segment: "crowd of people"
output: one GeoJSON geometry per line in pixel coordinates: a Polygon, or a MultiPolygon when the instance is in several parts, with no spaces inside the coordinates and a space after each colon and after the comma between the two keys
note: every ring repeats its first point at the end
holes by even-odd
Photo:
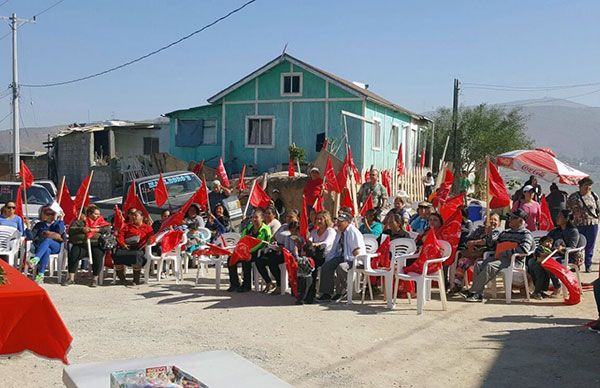
{"type": "MultiPolygon", "coordinates": [[[[227,291],[244,293],[251,291],[253,262],[265,284],[264,293],[279,294],[284,286],[279,266],[285,262],[285,254],[289,252],[298,264],[297,282],[298,286],[297,304],[343,300],[348,290],[347,273],[353,264],[355,257],[366,253],[364,234],[372,235],[381,242],[386,235],[390,240],[413,237],[420,246],[428,233],[438,234],[446,220],[428,201],[419,202],[414,215],[405,194],[400,192],[389,209],[387,192],[379,182],[379,173],[374,169],[357,195],[359,209],[370,196],[374,205],[363,217],[356,217],[352,209],[344,207],[335,215],[326,210],[315,211],[309,204],[308,234],[301,235],[301,209],[285,208],[277,190],[274,194],[275,200],[265,209],[255,208],[239,230],[241,237],[250,236],[261,241],[250,250],[250,260],[241,261],[242,279],[238,274],[238,264],[228,265],[230,286],[227,291]],[[387,213],[381,220],[382,210],[387,213]]],[[[582,235],[586,242],[584,254],[568,256],[571,263],[590,271],[598,226],[600,206],[590,178],[582,179],[576,192],[568,196],[553,185],[547,198],[556,227],[536,244],[531,232],[539,229],[541,189],[533,177],[516,193],[504,229],[499,214],[491,214],[484,224],[474,228],[464,207],[456,267],[453,278],[446,277],[448,294],[473,302],[482,301],[484,287],[496,278],[498,272],[510,265],[512,256],[517,254],[517,262],[525,266],[534,286],[532,297],[538,299],[557,296],[562,284],[540,264],[553,250],[552,260],[565,261],[565,251],[579,246],[582,235]],[[474,273],[470,287],[467,274],[471,269],[474,273]],[[484,252],[495,252],[483,261],[484,252]]],[[[35,280],[42,283],[50,255],[61,251],[68,238],[68,274],[62,283],[66,286],[74,284],[77,270],[83,257],[91,256],[92,279],[89,286],[96,287],[106,252],[110,250],[115,272],[120,284],[128,284],[125,274],[126,266],[133,267],[133,284],[142,284],[141,272],[146,263],[145,247],[153,243],[157,233],[164,230],[164,222],[171,219],[171,211],[164,210],[160,219],[151,224],[140,209],[128,209],[124,223],[115,234],[111,234],[111,223],[106,220],[95,205],[90,205],[76,221],[66,227],[51,205],[41,208],[39,221],[32,226],[15,214],[15,202],[9,201],[1,208],[0,225],[13,226],[31,241],[32,249],[25,266],[35,269],[35,280]],[[114,244],[110,244],[110,235],[114,235],[114,244]]],[[[193,252],[208,241],[216,241],[217,236],[234,230],[222,201],[231,193],[216,180],[209,197],[214,205],[207,213],[206,219],[202,217],[203,210],[195,203],[187,209],[181,225],[170,225],[169,229],[182,229],[188,235],[187,252],[193,252]],[[199,232],[206,229],[212,233],[208,238],[199,232]]],[[[313,168],[304,191],[304,197],[317,199],[322,181],[318,168],[313,168]]],[[[594,288],[597,299],[600,292],[598,279],[594,288]]],[[[600,330],[598,322],[592,329],[600,330]]]]}

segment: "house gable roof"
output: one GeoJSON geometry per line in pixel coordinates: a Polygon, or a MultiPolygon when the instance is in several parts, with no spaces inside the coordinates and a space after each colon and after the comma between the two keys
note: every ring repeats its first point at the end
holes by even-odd
{"type": "Polygon", "coordinates": [[[326,79],[345,90],[351,93],[393,110],[407,115],[418,120],[429,120],[423,116],[413,112],[386,99],[367,89],[362,88],[347,80],[302,61],[286,53],[284,53],[248,75],[208,99],[209,104],[215,103],[231,92],[253,79],[266,72],[280,63],[286,60],[308,71],[312,72],[321,77],[326,79]]]}

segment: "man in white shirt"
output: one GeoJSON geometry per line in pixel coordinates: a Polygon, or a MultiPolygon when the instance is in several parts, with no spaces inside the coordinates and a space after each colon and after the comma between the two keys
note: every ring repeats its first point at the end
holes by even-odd
{"type": "Polygon", "coordinates": [[[346,273],[352,265],[355,256],[365,254],[366,251],[363,237],[359,230],[352,223],[352,215],[344,212],[340,212],[336,221],[338,230],[332,249],[325,258],[325,262],[321,268],[321,275],[319,291],[321,295],[317,300],[323,302],[340,299],[346,287],[346,273]],[[335,281],[336,294],[332,297],[333,290],[335,281]]]}

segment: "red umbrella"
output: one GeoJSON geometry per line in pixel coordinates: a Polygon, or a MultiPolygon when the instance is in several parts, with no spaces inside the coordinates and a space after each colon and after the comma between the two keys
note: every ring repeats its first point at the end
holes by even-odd
{"type": "Polygon", "coordinates": [[[497,165],[526,173],[535,176],[550,182],[558,182],[563,184],[576,185],[579,180],[590,175],[573,168],[558,160],[555,155],[550,149],[544,148],[540,148],[533,150],[517,150],[508,152],[497,156],[497,165]]]}

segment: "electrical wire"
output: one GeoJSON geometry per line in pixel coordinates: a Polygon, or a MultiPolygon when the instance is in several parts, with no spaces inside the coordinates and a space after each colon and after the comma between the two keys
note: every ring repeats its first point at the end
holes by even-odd
{"type": "Polygon", "coordinates": [[[11,0],[5,0],[4,2],[0,3],[0,7],[4,5],[10,1],[11,0]]]}
{"type": "Polygon", "coordinates": [[[40,88],[58,86],[70,84],[98,77],[123,68],[141,61],[168,49],[192,37],[224,20],[258,0],[250,0],[221,17],[193,32],[171,43],[170,43],[144,55],[119,65],[115,66],[103,71],[86,76],[60,82],[40,84],[19,84],[23,87],[40,88]]]}
{"type": "Polygon", "coordinates": [[[0,118],[0,123],[4,122],[10,115],[11,117],[12,112],[9,112],[9,113],[5,115],[1,120],[0,118]]]}
{"type": "Polygon", "coordinates": [[[508,85],[488,84],[478,83],[464,82],[460,84],[465,88],[474,89],[492,90],[505,91],[544,91],[559,90],[579,88],[585,87],[596,86],[600,85],[600,82],[583,83],[579,84],[562,85],[540,86],[520,86],[508,85]]]}
{"type": "Polygon", "coordinates": [[[32,17],[34,19],[46,12],[57,6],[66,0],[59,0],[47,8],[40,12],[36,14],[32,17]]]}

